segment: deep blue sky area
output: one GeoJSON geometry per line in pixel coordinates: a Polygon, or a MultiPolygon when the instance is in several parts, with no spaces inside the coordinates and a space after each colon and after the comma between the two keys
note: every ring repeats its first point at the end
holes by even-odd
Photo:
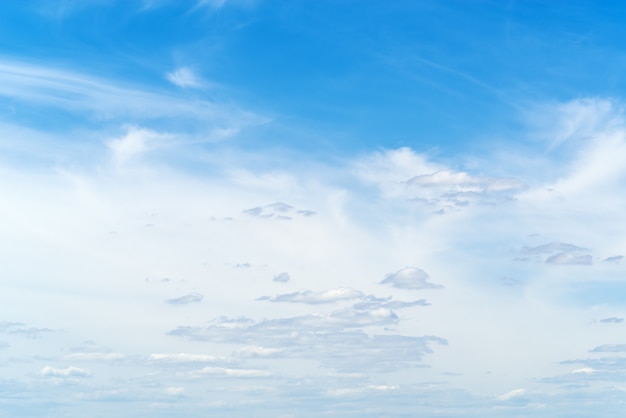
{"type": "MultiPolygon", "coordinates": [[[[4,4],[0,22],[0,47],[4,55],[83,71],[90,74],[162,89],[169,89],[161,74],[177,66],[188,66],[215,84],[213,88],[194,94],[227,98],[276,120],[275,131],[261,142],[286,147],[344,152],[357,148],[365,150],[379,146],[407,146],[451,152],[484,134],[512,135],[519,122],[519,111],[531,102],[545,100],[571,100],[581,96],[615,96],[623,92],[623,8],[614,2],[472,1],[404,1],[383,3],[371,1],[275,1],[228,3],[221,7],[194,6],[193,2],[30,2],[4,4]],[[318,133],[313,140],[308,132],[293,132],[294,124],[318,133]]],[[[259,144],[258,138],[241,145],[253,147],[259,144]]]]}

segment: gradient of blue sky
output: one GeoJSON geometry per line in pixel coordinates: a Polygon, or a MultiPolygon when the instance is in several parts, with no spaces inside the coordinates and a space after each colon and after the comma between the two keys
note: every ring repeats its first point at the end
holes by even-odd
{"type": "Polygon", "coordinates": [[[618,416],[626,399],[626,291],[623,256],[626,251],[626,134],[624,56],[626,8],[617,2],[461,1],[57,0],[30,1],[0,5],[0,220],[0,417],[142,417],[146,416],[311,417],[325,416],[524,417],[618,416]]]}

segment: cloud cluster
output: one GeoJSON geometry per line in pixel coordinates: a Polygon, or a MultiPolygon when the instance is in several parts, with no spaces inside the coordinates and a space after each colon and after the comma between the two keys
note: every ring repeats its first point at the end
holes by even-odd
{"type": "Polygon", "coordinates": [[[458,210],[463,207],[472,204],[497,204],[511,200],[516,193],[525,190],[527,186],[519,180],[512,178],[504,178],[476,176],[464,171],[454,171],[440,164],[433,163],[424,155],[419,155],[407,147],[395,150],[389,150],[375,154],[360,161],[355,164],[355,174],[365,182],[376,185],[387,197],[394,198],[399,197],[437,208],[443,213],[447,210],[458,210]]]}

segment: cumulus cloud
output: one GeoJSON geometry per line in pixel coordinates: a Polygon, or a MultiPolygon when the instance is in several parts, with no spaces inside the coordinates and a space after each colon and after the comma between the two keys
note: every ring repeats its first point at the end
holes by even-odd
{"type": "Polygon", "coordinates": [[[416,267],[412,267],[408,266],[394,273],[389,274],[379,283],[383,284],[387,284],[397,288],[413,290],[426,289],[432,289],[443,288],[443,286],[432,283],[428,281],[429,275],[421,269],[416,267]]]}
{"type": "Polygon", "coordinates": [[[40,372],[41,375],[46,377],[65,378],[80,378],[91,377],[91,372],[85,369],[80,368],[72,366],[65,368],[56,368],[48,366],[45,366],[40,372]]]}
{"type": "Polygon", "coordinates": [[[203,295],[199,293],[194,292],[177,298],[169,299],[166,302],[170,304],[178,305],[182,305],[186,304],[195,303],[201,302],[203,298],[203,295]]]}
{"type": "Polygon", "coordinates": [[[202,87],[203,84],[201,80],[195,73],[191,68],[185,67],[180,67],[173,71],[166,74],[167,79],[172,83],[180,87],[186,88],[190,87],[195,88],[202,87]]]}
{"type": "Polygon", "coordinates": [[[347,288],[337,288],[324,291],[314,292],[315,291],[304,290],[286,294],[277,295],[266,299],[272,302],[284,302],[310,304],[316,304],[333,303],[339,301],[363,298],[364,294],[358,290],[347,288]]]}
{"type": "Polygon", "coordinates": [[[273,281],[281,283],[287,283],[290,279],[290,277],[288,273],[287,272],[283,272],[274,276],[273,281]]]}

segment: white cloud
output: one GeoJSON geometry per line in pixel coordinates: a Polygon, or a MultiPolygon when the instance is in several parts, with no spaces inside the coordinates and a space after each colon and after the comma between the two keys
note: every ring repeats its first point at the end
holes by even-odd
{"type": "Polygon", "coordinates": [[[41,375],[46,377],[65,378],[78,378],[91,377],[91,372],[85,369],[80,368],[72,366],[68,366],[67,368],[56,368],[48,366],[45,366],[40,372],[41,375]]]}
{"type": "Polygon", "coordinates": [[[126,358],[126,355],[119,353],[113,353],[91,352],[80,352],[71,354],[65,357],[67,360],[82,361],[111,361],[122,360],[126,358]]]}
{"type": "Polygon", "coordinates": [[[193,70],[187,67],[180,67],[173,71],[166,74],[167,79],[174,84],[180,87],[187,88],[187,87],[198,88],[203,86],[202,80],[197,76],[193,70]]]}
{"type": "Polygon", "coordinates": [[[222,361],[226,360],[222,357],[210,355],[202,354],[180,353],[154,353],[149,356],[150,360],[158,361],[180,363],[187,363],[210,362],[222,361]]]}
{"type": "Polygon", "coordinates": [[[265,357],[274,356],[281,353],[285,352],[285,348],[271,348],[256,346],[250,346],[248,347],[244,347],[236,350],[234,354],[240,357],[265,357]]]}
{"type": "Polygon", "coordinates": [[[315,304],[332,303],[345,300],[350,300],[363,298],[364,294],[358,290],[347,288],[338,288],[315,292],[308,290],[304,290],[292,293],[277,295],[268,299],[273,302],[285,302],[311,304],[315,304]]]}
{"type": "Polygon", "coordinates": [[[171,396],[180,396],[184,394],[185,390],[183,387],[167,387],[164,392],[168,395],[171,396]]]}
{"type": "Polygon", "coordinates": [[[596,372],[596,370],[590,367],[584,367],[582,368],[576,369],[571,372],[573,374],[581,374],[579,373],[586,374],[591,374],[596,372]]]}
{"type": "Polygon", "coordinates": [[[192,376],[198,376],[203,375],[214,376],[237,377],[266,377],[271,376],[270,372],[266,370],[252,369],[239,369],[216,367],[205,367],[205,368],[191,372],[192,376]]]}
{"type": "MultiPolygon", "coordinates": [[[[208,141],[220,140],[233,134],[248,126],[266,123],[267,119],[241,109],[231,103],[221,103],[205,99],[191,99],[174,94],[163,94],[147,89],[127,87],[110,80],[100,79],[71,71],[4,60],[0,60],[0,97],[8,98],[29,106],[57,109],[74,114],[73,123],[68,130],[75,130],[94,119],[99,122],[116,126],[131,122],[136,125],[151,127],[168,125],[182,131],[186,135],[201,133],[202,140],[208,141]]],[[[192,79],[179,76],[176,80],[189,83],[192,79]]]]}
{"type": "Polygon", "coordinates": [[[505,393],[498,396],[497,397],[498,400],[503,401],[508,401],[513,400],[522,396],[526,395],[527,391],[523,388],[518,388],[520,389],[515,389],[505,393]]]}
{"type": "Polygon", "coordinates": [[[123,164],[132,159],[161,146],[165,145],[167,141],[171,139],[170,135],[160,133],[146,129],[131,126],[127,128],[127,132],[121,137],[110,140],[107,144],[112,153],[112,160],[118,165],[123,164]]]}

